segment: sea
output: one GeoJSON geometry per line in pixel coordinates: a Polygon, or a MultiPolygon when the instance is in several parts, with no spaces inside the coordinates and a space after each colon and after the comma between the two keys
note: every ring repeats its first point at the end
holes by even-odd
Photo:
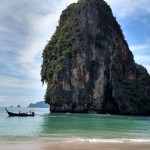
{"type": "Polygon", "coordinates": [[[23,111],[25,112],[34,111],[36,115],[33,117],[9,117],[4,108],[0,108],[0,141],[45,141],[56,142],[61,141],[65,141],[96,142],[119,142],[121,143],[126,141],[139,142],[150,142],[150,117],[146,116],[147,117],[139,116],[125,116],[105,114],[75,114],[65,113],[50,113],[48,108],[8,108],[9,111],[16,112],[23,111]]]}

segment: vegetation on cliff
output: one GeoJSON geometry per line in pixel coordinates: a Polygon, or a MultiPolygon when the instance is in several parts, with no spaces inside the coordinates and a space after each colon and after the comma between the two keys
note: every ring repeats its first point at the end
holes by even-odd
{"type": "Polygon", "coordinates": [[[71,4],[67,9],[62,12],[61,18],[59,22],[59,26],[58,26],[56,31],[54,35],[53,35],[51,39],[46,46],[43,52],[43,61],[41,74],[42,78],[42,82],[48,82],[47,92],[46,92],[45,96],[45,100],[49,99],[51,96],[56,87],[57,77],[57,73],[63,69],[64,69],[65,65],[65,59],[68,57],[72,57],[72,55],[76,53],[79,49],[78,43],[74,41],[76,40],[75,39],[80,37],[81,32],[78,23],[78,14],[80,10],[81,4],[75,3],[73,4],[71,4]]]}

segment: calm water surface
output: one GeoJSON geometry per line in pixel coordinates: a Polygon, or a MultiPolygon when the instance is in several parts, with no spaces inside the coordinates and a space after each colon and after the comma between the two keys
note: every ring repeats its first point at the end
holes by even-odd
{"type": "MultiPolygon", "coordinates": [[[[87,114],[50,114],[48,109],[40,109],[36,108],[32,109],[37,115],[34,117],[8,117],[7,113],[6,113],[4,108],[0,108],[0,140],[28,140],[35,139],[33,140],[44,139],[52,140],[57,139],[129,139],[150,140],[150,117],[117,116],[113,115],[87,114]]],[[[9,111],[17,112],[21,110],[22,111],[28,111],[31,109],[15,108],[8,108],[9,111]]]]}

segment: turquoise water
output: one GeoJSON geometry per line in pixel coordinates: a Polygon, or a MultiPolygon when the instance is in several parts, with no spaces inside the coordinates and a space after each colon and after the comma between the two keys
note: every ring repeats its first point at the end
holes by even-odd
{"type": "MultiPolygon", "coordinates": [[[[37,140],[41,139],[45,140],[68,139],[96,139],[98,140],[103,139],[107,139],[111,140],[116,139],[124,139],[145,140],[150,140],[150,117],[120,116],[111,115],[89,114],[50,114],[48,109],[33,109],[36,114],[39,114],[34,117],[8,117],[7,113],[5,112],[4,108],[0,108],[0,140],[30,140],[32,139],[37,140]]],[[[10,111],[17,112],[23,108],[9,108],[10,111]]],[[[25,112],[30,110],[24,109],[25,112]]]]}

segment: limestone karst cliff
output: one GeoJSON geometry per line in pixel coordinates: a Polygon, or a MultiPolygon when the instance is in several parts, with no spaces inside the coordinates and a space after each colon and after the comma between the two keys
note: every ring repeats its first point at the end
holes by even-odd
{"type": "Polygon", "coordinates": [[[59,25],[57,28],[55,33],[43,51],[43,62],[41,72],[41,81],[47,83],[47,90],[45,96],[45,101],[51,105],[51,112],[81,112],[88,113],[86,112],[107,113],[143,115],[150,114],[150,77],[146,69],[140,65],[136,64],[132,53],[130,50],[120,27],[112,13],[111,8],[102,0],[79,0],[78,3],[71,4],[67,9],[63,11],[60,17],[59,25]]]}

